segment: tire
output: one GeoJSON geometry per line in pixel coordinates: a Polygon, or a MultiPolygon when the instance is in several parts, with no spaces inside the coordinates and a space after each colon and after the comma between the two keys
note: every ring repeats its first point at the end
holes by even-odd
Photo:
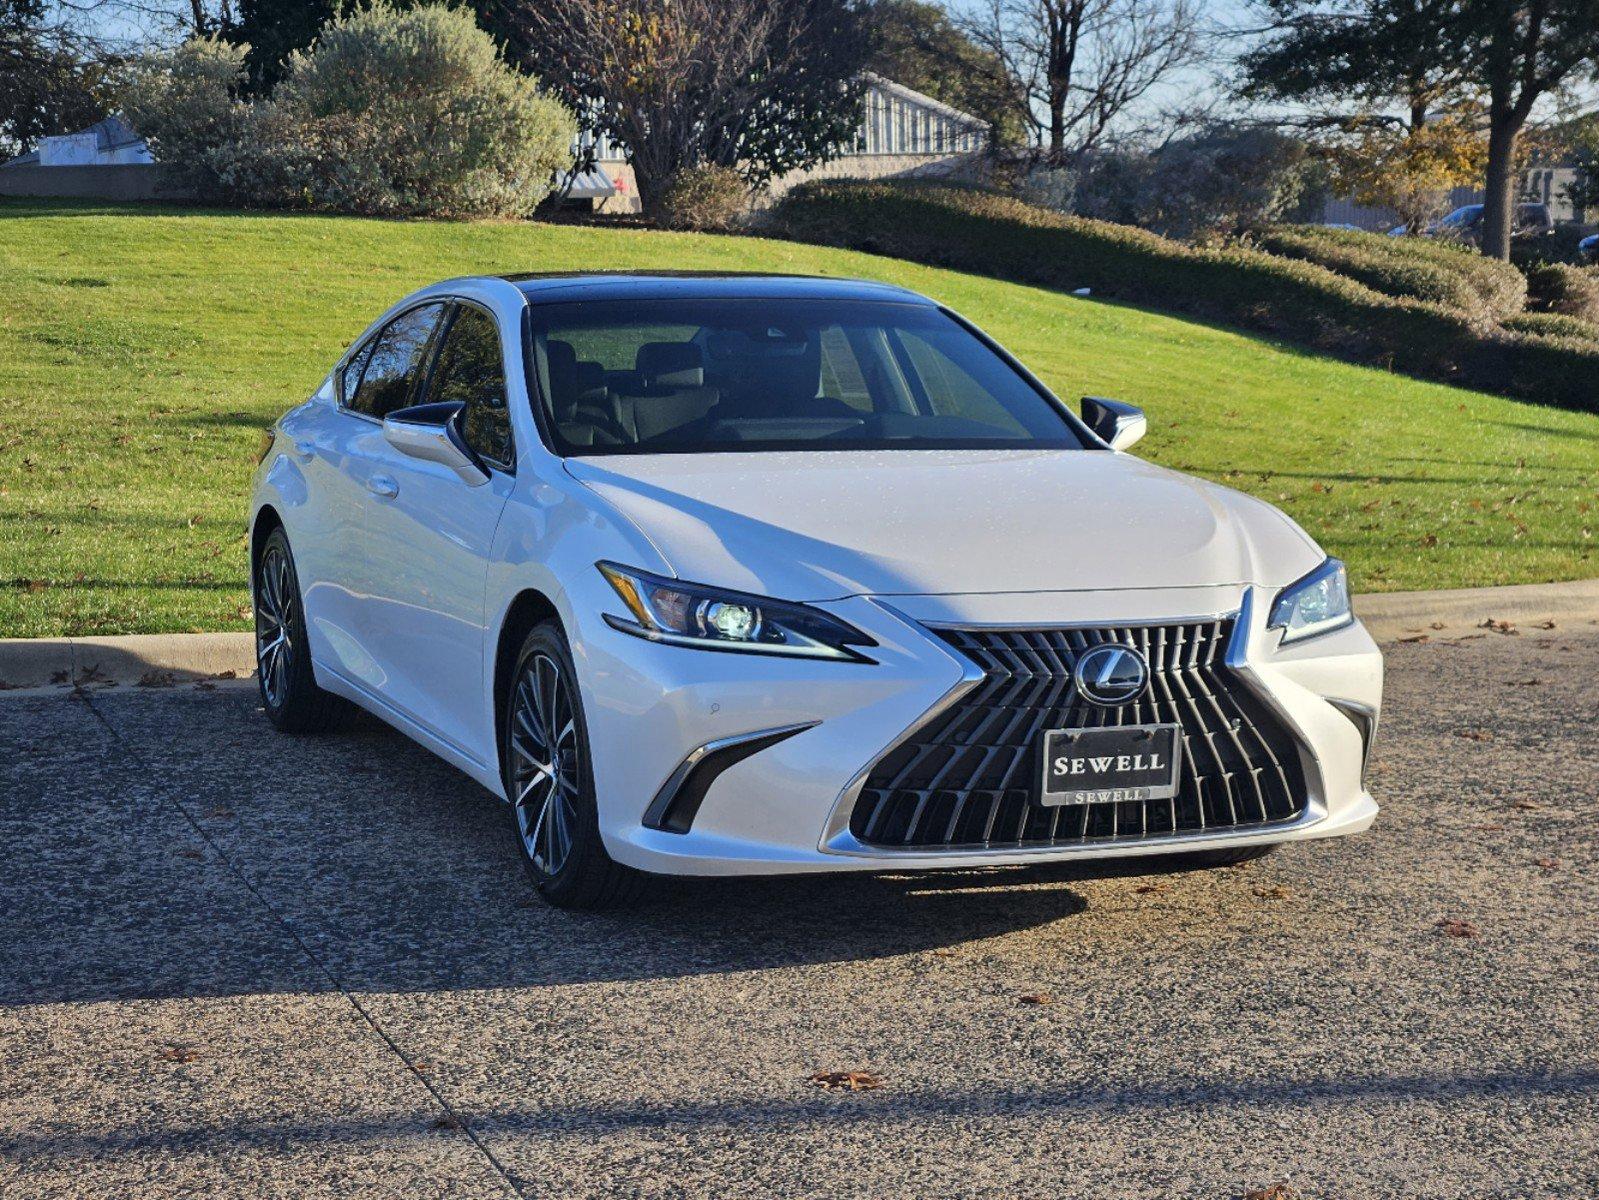
{"type": "Polygon", "coordinates": [[[287,535],[280,526],[269,535],[253,568],[258,688],[267,717],[279,731],[295,734],[324,733],[336,727],[344,712],[340,699],[316,685],[311,659],[299,586],[287,535]]]}
{"type": "Polygon", "coordinates": [[[565,638],[556,622],[544,622],[533,629],[523,643],[502,704],[501,761],[512,830],[520,855],[536,891],[547,903],[563,909],[590,910],[627,905],[641,893],[646,874],[615,862],[605,850],[599,828],[589,741],[576,674],[565,638]]]}

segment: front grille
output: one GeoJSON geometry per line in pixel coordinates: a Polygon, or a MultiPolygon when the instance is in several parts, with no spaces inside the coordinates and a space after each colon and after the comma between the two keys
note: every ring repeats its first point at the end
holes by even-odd
{"type": "Polygon", "coordinates": [[[1233,618],[1161,626],[1008,630],[934,630],[937,635],[983,670],[984,680],[890,751],[870,770],[851,815],[850,830],[861,843],[892,848],[1028,848],[1165,837],[1178,834],[1259,827],[1292,819],[1303,811],[1304,785],[1296,743],[1280,721],[1226,667],[1224,657],[1233,618]],[[1183,754],[1179,794],[1171,799],[1045,807],[1038,804],[1039,742],[1043,730],[1156,723],[1179,724],[1183,754]],[[1113,708],[1096,705],[1078,694],[1071,675],[1078,656],[1106,641],[1130,645],[1145,653],[1152,679],[1143,699],[1113,708]]]}

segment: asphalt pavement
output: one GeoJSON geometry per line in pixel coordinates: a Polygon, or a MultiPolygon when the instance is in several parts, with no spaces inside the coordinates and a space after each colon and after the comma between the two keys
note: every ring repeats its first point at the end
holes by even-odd
{"type": "Polygon", "coordinates": [[[478,786],[374,721],[320,740],[273,734],[247,686],[102,687],[0,696],[0,1197],[330,1196],[719,1197],[1590,1197],[1599,1185],[1599,630],[1555,628],[1395,644],[1374,789],[1385,810],[1366,836],[1290,847],[1251,866],[1210,873],[1087,878],[1062,868],[943,875],[674,883],[634,912],[576,916],[543,908],[523,881],[501,806],[478,786]],[[875,1086],[821,1088],[818,1071],[875,1086]]]}

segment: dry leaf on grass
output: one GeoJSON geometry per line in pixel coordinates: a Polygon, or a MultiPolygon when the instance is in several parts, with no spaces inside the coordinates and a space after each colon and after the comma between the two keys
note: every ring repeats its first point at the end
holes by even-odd
{"type": "Polygon", "coordinates": [[[1515,635],[1519,633],[1514,624],[1508,621],[1489,618],[1478,627],[1507,635],[1515,635]]]}
{"type": "Polygon", "coordinates": [[[1436,927],[1443,936],[1454,938],[1475,938],[1479,936],[1479,930],[1473,923],[1468,920],[1457,918],[1441,918],[1436,923],[1436,927]]]}
{"type": "Polygon", "coordinates": [[[1050,992],[1037,992],[1020,995],[1019,1004],[1026,1006],[1046,1006],[1054,1003],[1054,998],[1050,992]]]}
{"type": "Polygon", "coordinates": [[[854,1091],[873,1090],[882,1087],[881,1079],[867,1072],[856,1070],[848,1071],[818,1071],[809,1076],[809,1083],[827,1090],[843,1090],[854,1091]]]}

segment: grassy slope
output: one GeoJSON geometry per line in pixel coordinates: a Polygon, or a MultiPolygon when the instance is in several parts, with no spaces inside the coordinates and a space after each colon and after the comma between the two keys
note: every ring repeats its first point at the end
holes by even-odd
{"type": "Polygon", "coordinates": [[[241,628],[247,618],[242,513],[259,429],[313,388],[330,362],[372,316],[413,287],[449,275],[492,270],[649,267],[758,269],[879,277],[931,294],[979,321],[1064,396],[1103,393],[1147,406],[1153,431],[1139,452],[1279,502],[1331,550],[1351,561],[1358,588],[1376,590],[1551,580],[1599,575],[1591,532],[1599,521],[1599,420],[1349,367],[1224,331],[1144,312],[859,254],[747,239],[539,225],[401,223],[260,215],[130,212],[54,203],[0,204],[0,636],[241,628]]]}

